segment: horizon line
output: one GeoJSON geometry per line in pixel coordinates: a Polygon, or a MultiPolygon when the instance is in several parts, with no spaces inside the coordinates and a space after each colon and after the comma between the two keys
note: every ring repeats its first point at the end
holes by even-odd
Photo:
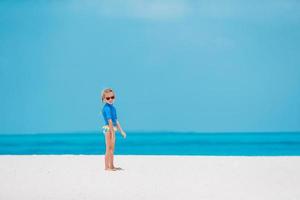
{"type": "MultiPolygon", "coordinates": [[[[225,133],[223,134],[230,133],[300,133],[300,130],[288,131],[289,130],[275,131],[262,131],[264,130],[258,131],[185,131],[159,130],[150,131],[148,130],[134,130],[130,131],[126,131],[126,133],[131,133],[135,134],[138,133],[149,134],[154,133],[152,134],[159,133],[177,133],[188,134],[186,133],[193,134],[212,134],[225,133]]],[[[92,130],[94,131],[70,131],[62,132],[64,131],[58,132],[59,131],[51,132],[25,132],[19,133],[15,132],[11,132],[1,133],[0,131],[0,135],[36,135],[41,134],[39,135],[46,134],[94,134],[101,133],[102,135],[102,131],[98,131],[92,130]]]]}

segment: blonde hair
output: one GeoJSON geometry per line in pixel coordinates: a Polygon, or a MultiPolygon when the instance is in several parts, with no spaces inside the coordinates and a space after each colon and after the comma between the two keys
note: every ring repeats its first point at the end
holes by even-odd
{"type": "MultiPolygon", "coordinates": [[[[112,88],[107,88],[102,90],[102,92],[101,92],[101,100],[102,100],[102,102],[104,102],[104,98],[106,93],[113,92],[114,93],[113,89],[112,88]]],[[[114,94],[114,95],[116,95],[114,94]]]]}

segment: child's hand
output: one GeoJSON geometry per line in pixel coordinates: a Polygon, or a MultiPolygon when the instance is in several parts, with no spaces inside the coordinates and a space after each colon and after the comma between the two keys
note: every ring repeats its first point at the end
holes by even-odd
{"type": "Polygon", "coordinates": [[[126,136],[126,133],[123,131],[121,131],[121,133],[125,140],[126,136]]]}

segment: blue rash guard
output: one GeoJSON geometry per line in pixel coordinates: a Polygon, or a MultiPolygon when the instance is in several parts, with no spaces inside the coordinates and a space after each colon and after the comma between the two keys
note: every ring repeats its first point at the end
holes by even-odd
{"type": "Polygon", "coordinates": [[[103,106],[102,113],[102,114],[104,118],[105,125],[109,125],[108,120],[111,119],[113,123],[113,126],[116,126],[117,124],[117,115],[115,107],[112,105],[107,103],[103,106]]]}

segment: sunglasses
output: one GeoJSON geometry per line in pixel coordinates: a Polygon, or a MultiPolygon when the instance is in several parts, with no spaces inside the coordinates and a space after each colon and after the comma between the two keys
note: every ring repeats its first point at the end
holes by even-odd
{"type": "Polygon", "coordinates": [[[116,97],[112,96],[110,97],[106,97],[106,100],[114,99],[116,97]]]}

